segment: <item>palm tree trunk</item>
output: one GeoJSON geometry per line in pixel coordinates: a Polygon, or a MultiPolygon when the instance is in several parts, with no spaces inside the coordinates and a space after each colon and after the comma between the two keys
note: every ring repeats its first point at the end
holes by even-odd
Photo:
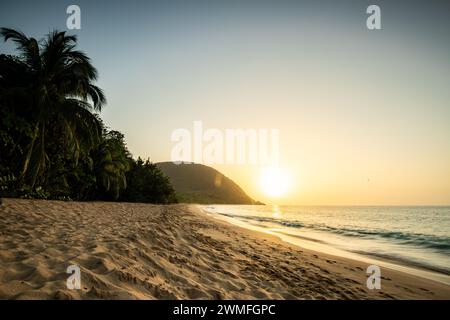
{"type": "Polygon", "coordinates": [[[38,147],[40,148],[39,153],[39,157],[35,168],[31,168],[33,169],[31,182],[31,186],[33,189],[35,185],[39,174],[45,170],[46,161],[45,144],[45,123],[41,123],[40,136],[40,141],[38,147]]]}
{"type": "Polygon", "coordinates": [[[28,149],[27,155],[25,159],[23,168],[21,176],[21,180],[23,180],[28,170],[29,166],[29,165],[33,151],[35,142],[37,138],[38,134],[39,127],[39,123],[36,123],[33,134],[32,140],[28,149]]]}

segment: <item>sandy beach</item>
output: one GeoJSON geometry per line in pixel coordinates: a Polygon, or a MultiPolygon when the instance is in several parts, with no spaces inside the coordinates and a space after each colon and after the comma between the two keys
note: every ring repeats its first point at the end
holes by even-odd
{"type": "Polygon", "coordinates": [[[73,202],[3,199],[3,204],[0,208],[0,299],[7,299],[450,299],[450,286],[389,269],[382,269],[382,290],[368,290],[366,286],[366,264],[356,261],[315,252],[286,243],[273,236],[241,228],[210,217],[196,205],[175,205],[165,206],[142,204],[95,202],[73,202]],[[66,289],[66,267],[75,264],[81,268],[81,290],[66,289]]]}

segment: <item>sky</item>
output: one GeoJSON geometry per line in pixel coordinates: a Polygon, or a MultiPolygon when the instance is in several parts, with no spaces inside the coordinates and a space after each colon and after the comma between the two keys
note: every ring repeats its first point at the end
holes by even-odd
{"type": "MultiPolygon", "coordinates": [[[[90,56],[100,75],[98,85],[106,91],[108,103],[101,115],[108,126],[125,134],[127,144],[134,157],[140,156],[156,162],[169,160],[174,144],[170,135],[178,128],[193,129],[193,121],[202,121],[204,128],[231,129],[280,129],[279,166],[289,174],[289,191],[277,198],[269,197],[260,186],[260,165],[213,165],[219,170],[239,184],[252,197],[267,203],[317,205],[450,205],[450,31],[450,4],[446,1],[172,1],[8,1],[0,0],[0,26],[16,28],[31,36],[40,38],[53,29],[65,30],[79,37],[79,48],[90,56]],[[76,3],[81,9],[81,30],[66,30],[66,7],[76,3]],[[368,30],[366,7],[376,3],[381,9],[382,30],[368,30]]],[[[0,52],[14,53],[12,44],[0,43],[0,52]]]]}

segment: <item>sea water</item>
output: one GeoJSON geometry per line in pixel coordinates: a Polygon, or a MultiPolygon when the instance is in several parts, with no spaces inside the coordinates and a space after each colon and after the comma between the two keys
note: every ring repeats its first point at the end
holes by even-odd
{"type": "Polygon", "coordinates": [[[219,215],[244,226],[248,226],[295,241],[303,246],[333,254],[347,256],[353,258],[360,256],[372,257],[400,265],[405,265],[445,275],[444,282],[448,282],[450,271],[450,207],[438,206],[434,207],[402,206],[268,206],[210,205],[205,207],[207,211],[219,215]]]}

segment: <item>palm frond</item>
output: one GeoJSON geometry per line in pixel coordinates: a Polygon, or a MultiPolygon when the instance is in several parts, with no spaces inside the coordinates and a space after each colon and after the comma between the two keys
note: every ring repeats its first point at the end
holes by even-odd
{"type": "Polygon", "coordinates": [[[21,57],[29,66],[35,70],[40,70],[40,50],[38,42],[33,38],[29,38],[23,33],[19,31],[13,29],[7,28],[0,28],[0,33],[3,37],[5,42],[11,39],[11,40],[17,44],[18,48],[21,53],[21,57]]]}

